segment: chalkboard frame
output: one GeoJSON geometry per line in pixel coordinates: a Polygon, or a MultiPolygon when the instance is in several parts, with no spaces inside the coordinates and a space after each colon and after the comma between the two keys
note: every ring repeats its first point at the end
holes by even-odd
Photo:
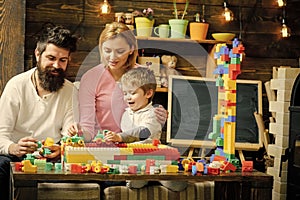
{"type": "MultiPolygon", "coordinates": [[[[208,84],[210,85],[216,82],[216,79],[210,78],[190,76],[174,75],[169,76],[168,101],[168,108],[169,116],[167,122],[167,131],[166,135],[167,135],[166,139],[169,144],[176,146],[185,146],[199,148],[215,147],[215,142],[209,139],[195,139],[187,139],[177,138],[171,133],[172,125],[172,119],[179,116],[174,116],[172,109],[173,104],[177,104],[174,99],[178,98],[173,97],[173,89],[176,94],[175,88],[174,90],[174,85],[176,85],[176,81],[190,81],[208,84]]],[[[235,142],[235,146],[236,150],[240,150],[255,151],[263,146],[263,138],[262,131],[259,130],[256,121],[252,125],[257,127],[257,135],[256,142],[235,142]]],[[[244,80],[238,79],[237,82],[238,85],[241,84],[245,86],[250,85],[248,86],[253,86],[257,87],[257,94],[255,94],[255,98],[257,98],[256,112],[262,115],[262,82],[259,80],[244,80]]],[[[179,98],[188,98],[189,102],[193,98],[191,93],[191,95],[186,95],[179,98]]],[[[250,118],[253,114],[253,119],[255,119],[254,112],[249,114],[250,118]]],[[[212,118],[216,113],[211,113],[212,118]]],[[[216,101],[214,106],[218,107],[216,101]]],[[[212,126],[212,120],[211,122],[210,126],[212,126]]],[[[207,97],[211,99],[211,96],[207,97]]],[[[215,111],[217,109],[214,107],[215,111]]],[[[181,118],[181,120],[185,120],[181,118]]]]}

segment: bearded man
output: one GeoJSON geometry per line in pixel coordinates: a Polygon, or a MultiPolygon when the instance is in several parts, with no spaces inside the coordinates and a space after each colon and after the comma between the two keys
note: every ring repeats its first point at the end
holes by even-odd
{"type": "MultiPolygon", "coordinates": [[[[65,74],[70,58],[70,54],[76,50],[77,37],[72,36],[69,30],[59,26],[53,28],[49,28],[42,34],[37,43],[35,51],[35,56],[37,63],[37,67],[16,76],[9,80],[4,90],[0,99],[0,189],[1,199],[9,199],[9,191],[10,162],[21,161],[24,156],[29,153],[33,153],[37,148],[37,141],[45,140],[48,137],[52,138],[55,142],[59,142],[62,136],[67,135],[67,130],[74,121],[73,109],[75,105],[73,97],[76,97],[76,91],[72,83],[65,79],[65,74]]],[[[60,156],[60,147],[57,145],[50,147],[51,153],[47,158],[51,159],[60,156]]]]}

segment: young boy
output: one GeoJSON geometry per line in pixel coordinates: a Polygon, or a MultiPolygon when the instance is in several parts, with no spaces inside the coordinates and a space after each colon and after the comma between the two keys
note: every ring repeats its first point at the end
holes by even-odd
{"type": "Polygon", "coordinates": [[[128,103],[128,107],[123,114],[121,121],[121,133],[108,132],[105,136],[106,141],[131,143],[133,142],[144,143],[152,143],[153,139],[160,139],[161,135],[162,126],[157,120],[152,104],[152,100],[155,93],[156,87],[156,80],[153,71],[147,68],[139,67],[130,70],[123,75],[121,79],[121,86],[124,93],[124,100],[128,103]]]}

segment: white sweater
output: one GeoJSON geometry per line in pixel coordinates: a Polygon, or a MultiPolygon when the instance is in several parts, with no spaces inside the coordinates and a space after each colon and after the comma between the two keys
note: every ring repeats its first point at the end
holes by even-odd
{"type": "Polygon", "coordinates": [[[63,87],[59,91],[48,94],[42,97],[38,96],[34,85],[31,80],[32,73],[34,72],[35,68],[18,75],[9,80],[4,90],[0,99],[0,154],[8,154],[8,147],[13,143],[17,143],[22,138],[26,136],[32,136],[40,141],[49,137],[53,138],[55,142],[58,142],[62,136],[67,134],[67,130],[74,121],[73,104],[77,103],[77,91],[74,86],[70,81],[66,80],[63,87]]]}

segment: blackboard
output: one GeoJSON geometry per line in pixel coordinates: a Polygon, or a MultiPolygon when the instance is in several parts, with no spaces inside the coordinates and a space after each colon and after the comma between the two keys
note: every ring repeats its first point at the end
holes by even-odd
{"type": "MultiPolygon", "coordinates": [[[[217,112],[218,106],[218,88],[215,79],[210,79],[201,77],[181,76],[176,76],[169,76],[168,101],[168,110],[169,114],[167,126],[167,142],[178,145],[198,147],[214,146],[214,142],[208,138],[210,132],[212,132],[213,122],[213,118],[217,112]]],[[[258,150],[262,145],[262,136],[258,128],[254,114],[256,112],[262,115],[262,83],[258,80],[237,80],[237,94],[236,117],[236,135],[235,146],[237,150],[258,150]]]]}

